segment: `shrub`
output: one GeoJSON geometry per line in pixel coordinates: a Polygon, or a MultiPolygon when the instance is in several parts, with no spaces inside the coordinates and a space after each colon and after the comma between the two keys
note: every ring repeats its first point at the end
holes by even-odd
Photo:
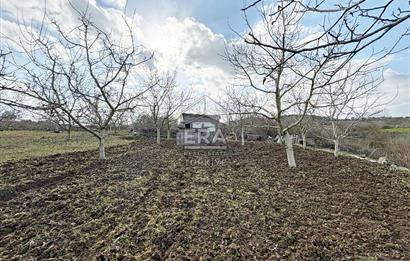
{"type": "Polygon", "coordinates": [[[396,136],[392,136],[386,147],[386,152],[389,160],[390,160],[396,164],[410,168],[410,137],[408,136],[402,136],[398,137],[396,136]]]}

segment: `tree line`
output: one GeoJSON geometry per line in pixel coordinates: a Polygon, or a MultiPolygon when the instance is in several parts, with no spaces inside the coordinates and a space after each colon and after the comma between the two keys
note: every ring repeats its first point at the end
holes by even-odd
{"type": "Polygon", "coordinates": [[[231,108],[237,108],[231,113],[242,115],[251,114],[260,115],[271,121],[276,126],[278,134],[278,142],[285,144],[289,167],[296,167],[291,132],[299,131],[304,138],[311,122],[312,115],[323,115],[331,126],[328,138],[334,142],[335,156],[338,155],[340,140],[346,136],[357,122],[364,118],[377,114],[394,96],[379,91],[378,87],[383,80],[383,68],[385,57],[409,48],[408,42],[402,47],[402,42],[409,37],[409,26],[403,24],[410,18],[409,3],[397,1],[380,1],[376,3],[364,0],[339,2],[326,1],[308,1],[288,0],[268,1],[258,0],[250,3],[242,9],[244,21],[247,28],[245,33],[237,33],[239,40],[226,47],[225,58],[234,68],[235,78],[235,87],[243,90],[229,93],[234,104],[231,108]],[[394,28],[403,25],[400,37],[378,50],[374,45],[381,40],[394,28]],[[312,17],[321,22],[310,31],[305,25],[305,21],[312,17]],[[255,24],[247,17],[251,10],[257,13],[259,22],[255,24]],[[348,124],[344,119],[353,119],[348,124]]]}
{"type": "Polygon", "coordinates": [[[78,17],[78,24],[72,28],[64,28],[63,24],[57,23],[45,10],[41,25],[34,31],[32,27],[21,25],[18,39],[8,39],[17,49],[5,52],[6,46],[2,46],[0,57],[1,80],[0,93],[0,102],[3,106],[24,109],[52,121],[70,134],[74,125],[92,134],[99,141],[99,159],[106,159],[105,149],[108,128],[122,120],[124,115],[140,107],[148,108],[158,128],[167,122],[189,97],[188,93],[177,88],[175,80],[175,72],[160,72],[151,65],[155,53],[136,43],[132,20],[123,15],[123,34],[119,36],[105,31],[95,24],[89,12],[78,10],[72,6],[78,17]]]}
{"type": "MultiPolygon", "coordinates": [[[[401,45],[409,34],[409,27],[400,27],[410,18],[409,3],[389,0],[371,4],[369,0],[349,1],[333,4],[328,1],[308,1],[288,0],[266,1],[259,0],[246,4],[241,11],[246,27],[245,33],[236,32],[237,38],[227,44],[223,56],[233,69],[233,81],[227,89],[225,97],[221,100],[229,118],[239,120],[243,145],[245,127],[241,122],[249,115],[257,115],[266,118],[268,123],[277,128],[279,143],[285,144],[289,167],[296,167],[291,132],[298,131],[305,140],[314,115],[325,116],[331,125],[329,138],[333,141],[337,157],[340,140],[347,135],[357,121],[378,113],[386,102],[385,94],[379,92],[378,87],[383,80],[383,61],[387,56],[408,48],[401,45]],[[395,27],[403,28],[400,38],[378,51],[374,47],[395,27]],[[303,23],[311,17],[321,21],[312,32],[303,23]],[[257,13],[258,22],[254,23],[248,18],[249,12],[257,13]],[[354,119],[347,124],[343,119],[354,119]]],[[[108,127],[118,122],[127,114],[139,109],[148,111],[156,128],[158,144],[160,143],[161,129],[166,126],[168,138],[170,134],[170,119],[189,106],[194,95],[190,90],[179,88],[176,79],[176,71],[158,71],[154,65],[155,53],[139,44],[135,36],[132,17],[123,16],[123,27],[121,36],[104,30],[95,24],[88,11],[78,10],[72,6],[78,17],[78,23],[72,28],[67,28],[55,20],[45,12],[41,23],[36,30],[21,23],[18,39],[6,39],[18,47],[13,50],[2,44],[0,52],[0,105],[29,110],[51,119],[69,133],[74,125],[92,134],[99,141],[99,158],[104,160],[108,127]]]]}

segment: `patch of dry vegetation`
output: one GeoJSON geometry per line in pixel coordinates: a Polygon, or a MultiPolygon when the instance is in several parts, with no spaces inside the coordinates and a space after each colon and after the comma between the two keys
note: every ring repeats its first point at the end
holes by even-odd
{"type": "MultiPolygon", "coordinates": [[[[66,133],[56,133],[49,131],[0,131],[0,164],[9,161],[13,161],[30,158],[70,152],[92,150],[98,147],[98,141],[88,133],[80,131],[76,131],[72,133],[72,138],[68,141],[66,133]]],[[[128,144],[131,141],[123,138],[130,134],[123,132],[117,135],[110,135],[108,142],[108,146],[111,146],[128,144]]]]}

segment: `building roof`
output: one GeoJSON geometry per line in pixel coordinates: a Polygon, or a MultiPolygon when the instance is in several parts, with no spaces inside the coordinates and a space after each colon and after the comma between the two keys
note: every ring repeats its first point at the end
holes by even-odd
{"type": "Polygon", "coordinates": [[[200,114],[186,113],[182,113],[182,121],[185,123],[191,123],[196,121],[199,120],[209,119],[211,121],[219,123],[220,117],[219,115],[214,115],[200,114]]]}

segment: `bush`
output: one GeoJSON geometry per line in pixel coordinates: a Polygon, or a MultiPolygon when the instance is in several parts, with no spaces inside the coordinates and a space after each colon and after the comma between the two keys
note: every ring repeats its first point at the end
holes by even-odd
{"type": "Polygon", "coordinates": [[[342,141],[341,148],[342,150],[356,154],[372,158],[377,160],[380,157],[386,157],[391,163],[410,168],[410,135],[406,133],[389,133],[382,130],[384,129],[372,124],[364,124],[354,130],[354,135],[346,138],[342,141]]]}
{"type": "Polygon", "coordinates": [[[404,137],[406,136],[398,137],[393,137],[395,136],[391,137],[389,142],[386,147],[386,152],[389,160],[393,162],[398,165],[403,166],[410,168],[410,137],[404,137]]]}

